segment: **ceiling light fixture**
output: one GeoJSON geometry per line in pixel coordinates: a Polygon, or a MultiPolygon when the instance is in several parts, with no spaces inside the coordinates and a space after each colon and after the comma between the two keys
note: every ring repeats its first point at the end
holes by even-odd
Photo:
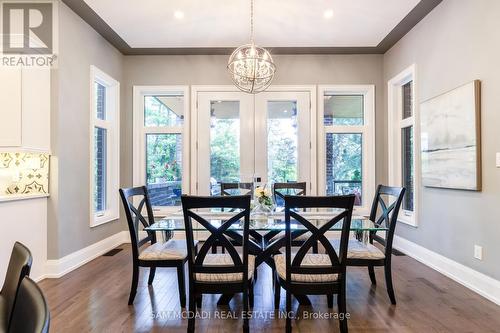
{"type": "Polygon", "coordinates": [[[250,44],[246,44],[239,47],[232,53],[228,61],[227,68],[235,85],[241,90],[248,93],[257,93],[266,90],[273,80],[276,69],[276,67],[269,52],[265,49],[254,44],[253,14],[254,2],[255,1],[251,0],[251,18],[250,22],[251,28],[251,39],[250,44]]]}
{"type": "Polygon", "coordinates": [[[174,13],[174,17],[177,19],[183,19],[184,17],[184,12],[180,11],[181,10],[176,10],[174,13]]]}
{"type": "Polygon", "coordinates": [[[325,11],[323,15],[324,15],[324,18],[328,19],[332,18],[334,13],[333,14],[333,10],[329,9],[325,11]]]}

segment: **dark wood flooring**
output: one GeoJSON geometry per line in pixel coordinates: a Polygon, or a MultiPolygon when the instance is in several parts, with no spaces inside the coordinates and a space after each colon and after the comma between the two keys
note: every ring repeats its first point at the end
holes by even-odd
{"type": "MultiPolygon", "coordinates": [[[[186,332],[187,320],[179,317],[180,306],[178,295],[175,269],[158,269],[153,286],[147,287],[147,269],[141,270],[138,292],[133,306],[127,306],[131,277],[131,260],[130,246],[126,244],[121,246],[124,250],[113,256],[102,256],[59,279],[47,279],[39,283],[46,296],[51,310],[51,332],[186,332]]],[[[393,256],[394,281],[398,305],[392,306],[387,295],[382,270],[376,268],[377,286],[371,286],[366,268],[348,268],[347,307],[350,314],[349,326],[350,332],[500,332],[500,307],[437,272],[406,256],[393,256]]],[[[264,265],[259,268],[258,280],[255,289],[255,318],[250,321],[251,332],[284,332],[285,320],[273,311],[273,294],[270,269],[264,265]]],[[[241,310],[241,297],[237,296],[231,302],[229,307],[216,306],[217,295],[203,297],[203,314],[211,319],[197,319],[196,332],[242,332],[242,320],[231,318],[241,310]]],[[[312,307],[302,307],[298,309],[299,319],[293,322],[293,332],[338,332],[338,322],[334,319],[305,319],[303,314],[315,315],[328,313],[326,297],[312,296],[312,307]]],[[[284,292],[280,310],[284,311],[284,292]]],[[[295,310],[298,304],[294,300],[295,310]]]]}

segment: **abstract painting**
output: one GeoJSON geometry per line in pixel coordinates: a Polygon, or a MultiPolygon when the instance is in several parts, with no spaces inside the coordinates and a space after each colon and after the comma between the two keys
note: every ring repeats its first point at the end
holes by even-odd
{"type": "Polygon", "coordinates": [[[420,108],[421,118],[422,185],[430,187],[481,191],[481,163],[480,118],[480,81],[476,80],[440,95],[422,103],[420,108]]]}

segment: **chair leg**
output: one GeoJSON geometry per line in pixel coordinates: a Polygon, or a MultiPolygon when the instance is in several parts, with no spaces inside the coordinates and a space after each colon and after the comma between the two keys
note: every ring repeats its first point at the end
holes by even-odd
{"type": "Polygon", "coordinates": [[[276,310],[278,310],[280,306],[280,295],[281,287],[276,277],[273,277],[274,281],[274,306],[276,310]]]}
{"type": "Polygon", "coordinates": [[[243,319],[243,332],[245,333],[249,333],[249,290],[251,287],[249,284],[248,288],[244,289],[243,294],[243,310],[245,314],[245,315],[243,319]]]}
{"type": "Polygon", "coordinates": [[[372,284],[376,285],[376,279],[374,270],[374,266],[368,266],[368,270],[370,278],[372,284]]]}
{"type": "Polygon", "coordinates": [[[337,300],[339,316],[339,320],[340,332],[343,333],[347,333],[348,331],[348,325],[346,317],[347,310],[346,307],[346,294],[345,279],[344,279],[341,284],[340,291],[338,295],[337,296],[337,300]]]}
{"type": "Polygon", "coordinates": [[[387,262],[385,266],[385,274],[386,286],[388,294],[392,304],[396,306],[396,300],[393,286],[392,277],[391,263],[387,262]]]}
{"type": "Polygon", "coordinates": [[[252,281],[249,285],[249,304],[252,309],[254,306],[254,281],[252,281]]]}
{"type": "Polygon", "coordinates": [[[312,247],[313,254],[318,254],[319,252],[318,242],[314,242],[313,246],[312,247]]]}
{"type": "Polygon", "coordinates": [[[188,330],[187,328],[188,333],[194,333],[195,331],[195,323],[196,305],[194,289],[190,288],[189,295],[189,303],[188,324],[188,330]]]}
{"type": "Polygon", "coordinates": [[[132,305],[134,301],[136,295],[139,275],[139,268],[138,266],[134,264],[133,266],[132,281],[130,294],[128,302],[129,305],[132,305]]]}
{"type": "Polygon", "coordinates": [[[181,308],[184,308],[186,305],[186,299],[185,276],[184,265],[183,263],[178,266],[177,267],[177,271],[178,285],[180,301],[181,308]]]}
{"type": "Polygon", "coordinates": [[[212,254],[216,254],[217,252],[217,245],[213,244],[215,245],[212,245],[212,254]]]}
{"type": "Polygon", "coordinates": [[[291,333],[292,331],[291,313],[292,309],[291,302],[291,293],[287,290],[285,290],[286,294],[286,333],[291,333]]]}
{"type": "Polygon", "coordinates": [[[327,297],[327,304],[328,308],[331,308],[329,309],[333,308],[333,296],[332,294],[328,294],[327,297]]]}
{"type": "Polygon", "coordinates": [[[202,294],[198,294],[200,295],[196,295],[196,304],[197,308],[202,308],[202,304],[203,298],[202,294]]]}
{"type": "Polygon", "coordinates": [[[150,267],[150,269],[148,281],[148,285],[152,285],[155,275],[156,269],[156,267],[150,267]]]}

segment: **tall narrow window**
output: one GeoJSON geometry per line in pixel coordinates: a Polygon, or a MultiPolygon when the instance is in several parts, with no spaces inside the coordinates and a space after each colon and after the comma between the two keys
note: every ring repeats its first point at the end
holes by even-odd
{"type": "Polygon", "coordinates": [[[119,83],[97,68],[92,65],[91,70],[91,139],[92,143],[91,162],[90,166],[91,172],[91,227],[119,218],[118,207],[119,165],[118,157],[119,151],[119,103],[119,83]]]}
{"type": "Polygon", "coordinates": [[[146,184],[151,202],[155,212],[164,212],[172,208],[177,210],[180,205],[181,194],[186,187],[188,167],[187,161],[185,128],[186,118],[185,90],[181,88],[159,87],[134,87],[134,147],[134,153],[137,157],[134,161],[134,186],[146,184]]]}
{"type": "MultiPolygon", "coordinates": [[[[413,146],[413,120],[408,125],[401,128],[401,140],[402,154],[401,165],[402,183],[406,190],[405,196],[403,202],[403,210],[413,211],[414,202],[414,168],[413,155],[414,151],[413,146]]],[[[403,120],[406,119],[413,118],[413,110],[412,106],[413,100],[413,81],[410,81],[402,86],[402,114],[403,120]]]]}
{"type": "Polygon", "coordinates": [[[396,186],[403,186],[406,190],[402,205],[402,214],[400,214],[400,220],[411,225],[416,225],[417,221],[415,212],[416,208],[417,191],[416,180],[416,140],[418,133],[415,129],[416,123],[414,105],[415,96],[414,92],[415,80],[415,68],[412,66],[407,69],[389,81],[388,88],[389,95],[388,99],[389,105],[389,176],[390,184],[396,186]]]}
{"type": "Polygon", "coordinates": [[[374,157],[373,86],[334,86],[332,87],[320,87],[323,97],[322,114],[320,119],[324,134],[324,137],[320,145],[324,158],[323,166],[320,172],[320,192],[329,195],[338,195],[355,194],[355,206],[367,212],[370,204],[374,185],[374,157]]]}

